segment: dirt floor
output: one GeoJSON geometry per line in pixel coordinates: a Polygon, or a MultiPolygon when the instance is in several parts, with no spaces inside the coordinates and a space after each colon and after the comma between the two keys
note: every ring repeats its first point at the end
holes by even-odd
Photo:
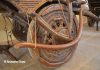
{"type": "MultiPolygon", "coordinates": [[[[84,25],[84,27],[81,40],[80,41],[75,53],[72,58],[69,62],[63,65],[62,66],[55,69],[53,69],[47,68],[42,65],[37,61],[38,59],[35,54],[33,59],[31,59],[31,58],[27,52],[29,51],[24,51],[24,55],[20,56],[22,57],[19,56],[20,58],[20,60],[24,61],[25,59],[26,63],[14,64],[10,64],[4,63],[4,59],[2,58],[6,57],[7,59],[7,56],[3,54],[0,54],[0,70],[100,70],[100,30],[98,31],[96,31],[95,27],[90,28],[86,25],[84,25]]],[[[0,22],[0,36],[0,41],[6,41],[6,37],[5,33],[2,29],[4,28],[4,24],[3,26],[1,23],[5,23],[4,22],[0,22]]],[[[16,50],[10,49],[14,51],[14,52],[16,51],[20,51],[17,53],[18,52],[14,53],[18,55],[17,56],[21,53],[19,52],[23,50],[22,48],[21,50],[17,49],[16,50]]],[[[4,19],[2,19],[0,18],[0,21],[4,19]]],[[[7,26],[11,27],[10,25],[7,26]]],[[[99,27],[100,29],[100,26],[99,27]]]]}

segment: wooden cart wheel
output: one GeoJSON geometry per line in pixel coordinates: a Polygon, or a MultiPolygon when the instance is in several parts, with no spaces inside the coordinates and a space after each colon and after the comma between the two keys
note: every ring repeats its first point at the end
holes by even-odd
{"type": "MultiPolygon", "coordinates": [[[[60,5],[64,8],[60,9],[62,8],[58,5],[60,4],[53,4],[49,5],[45,7],[38,13],[52,28],[53,29],[57,32],[66,35],[64,36],[68,36],[69,35],[68,28],[70,26],[66,26],[70,24],[69,22],[68,24],[69,19],[69,17],[68,19],[69,15],[68,11],[66,7],[68,7],[64,4],[62,4],[60,5]],[[63,16],[63,14],[64,12],[64,15],[67,17],[65,18],[63,16]],[[65,21],[64,19],[65,19],[67,20],[65,21]],[[63,12],[61,11],[63,10],[63,12]],[[67,21],[67,24],[66,22],[67,21]]],[[[65,49],[54,50],[44,49],[38,49],[39,53],[38,52],[40,59],[41,62],[41,59],[46,61],[47,62],[51,64],[56,64],[58,66],[68,61],[72,56],[74,52],[74,49],[75,51],[77,45],[76,45],[69,47],[65,49]]],[[[47,31],[39,25],[36,25],[37,29],[36,28],[37,35],[36,33],[37,37],[36,35],[37,39],[37,43],[45,44],[54,45],[54,44],[57,45],[67,43],[69,42],[66,42],[60,39],[55,37],[54,35],[47,31]]],[[[75,38],[77,34],[77,24],[76,20],[77,22],[75,15],[74,16],[74,17],[70,36],[73,36],[71,37],[75,38]]],[[[34,28],[32,25],[32,24],[34,25],[34,23],[33,23],[29,24],[31,25],[30,32],[28,32],[28,33],[32,32],[33,30],[33,33],[31,34],[34,34],[34,28]]],[[[33,42],[29,39],[32,39],[30,38],[31,36],[34,40],[33,36],[35,35],[30,36],[29,33],[27,39],[29,43],[30,42],[33,42]]],[[[31,53],[33,54],[32,51],[31,53]]]]}

